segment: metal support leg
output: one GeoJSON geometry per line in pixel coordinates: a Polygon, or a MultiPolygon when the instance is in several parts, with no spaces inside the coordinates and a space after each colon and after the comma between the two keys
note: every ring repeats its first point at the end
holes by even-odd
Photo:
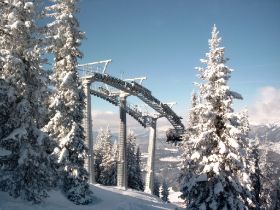
{"type": "Polygon", "coordinates": [[[152,194],[153,193],[154,181],[154,168],[155,156],[156,138],[156,120],[154,120],[150,128],[149,141],[148,151],[147,170],[145,185],[145,192],[152,194]]]}
{"type": "Polygon", "coordinates": [[[85,124],[86,143],[88,147],[88,157],[85,162],[85,167],[87,168],[89,175],[89,183],[90,183],[94,184],[95,182],[94,162],[93,159],[93,146],[92,131],[92,127],[91,108],[91,103],[90,86],[91,82],[86,80],[84,83],[86,99],[86,105],[85,124]]]}
{"type": "Polygon", "coordinates": [[[126,110],[125,112],[126,106],[126,96],[120,96],[120,124],[119,143],[119,153],[117,169],[117,186],[124,189],[127,189],[127,154],[126,150],[127,145],[126,138],[126,110]]]}

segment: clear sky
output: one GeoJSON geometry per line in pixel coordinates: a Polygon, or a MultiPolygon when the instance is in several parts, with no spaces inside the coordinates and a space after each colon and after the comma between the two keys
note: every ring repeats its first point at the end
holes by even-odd
{"type": "MultiPolygon", "coordinates": [[[[81,48],[85,55],[81,63],[91,62],[97,60],[112,59],[113,63],[109,66],[109,73],[118,77],[123,73],[125,78],[144,76],[149,78],[143,84],[150,89],[155,96],[164,102],[177,101],[178,105],[173,108],[180,115],[184,115],[188,106],[191,93],[194,88],[193,83],[196,79],[195,67],[200,65],[199,61],[208,51],[208,42],[213,24],[217,25],[223,40],[222,44],[226,49],[225,54],[230,60],[227,65],[235,70],[229,83],[232,89],[239,92],[244,96],[244,100],[234,105],[238,109],[242,107],[256,107],[266,94],[266,87],[277,95],[271,99],[280,98],[280,0],[140,0],[81,0],[81,5],[79,17],[81,28],[86,33],[86,37],[81,48]]],[[[95,98],[93,105],[95,109],[104,111],[117,110],[95,98]]]]}

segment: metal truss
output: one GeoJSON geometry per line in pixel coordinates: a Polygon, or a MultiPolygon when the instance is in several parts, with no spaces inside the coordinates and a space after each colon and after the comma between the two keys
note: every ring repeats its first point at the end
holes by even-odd
{"type": "MultiPolygon", "coordinates": [[[[182,118],[177,115],[168,104],[162,102],[152,95],[152,92],[148,89],[135,81],[139,79],[141,84],[145,77],[123,80],[115,77],[108,74],[106,70],[108,64],[112,60],[105,60],[107,61],[102,61],[80,65],[78,67],[80,76],[88,80],[92,83],[96,82],[100,82],[110,86],[120,91],[137,97],[157,112],[159,117],[164,117],[170,122],[174,129],[170,129],[167,133],[167,141],[176,142],[181,140],[181,135],[185,132],[185,128],[181,120],[182,118]],[[100,73],[94,66],[97,64],[105,64],[100,73]]],[[[136,106],[128,105],[126,109],[126,112],[139,122],[143,127],[148,127],[153,120],[153,116],[142,113],[136,106]]],[[[100,87],[96,89],[91,88],[90,93],[107,101],[115,105],[115,106],[119,106],[120,102],[117,94],[112,94],[112,92],[105,88],[100,87]]],[[[172,102],[171,106],[175,104],[172,102]]]]}

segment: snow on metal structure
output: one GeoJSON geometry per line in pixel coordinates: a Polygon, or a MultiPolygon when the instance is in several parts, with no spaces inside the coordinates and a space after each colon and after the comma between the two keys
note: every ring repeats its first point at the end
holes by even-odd
{"type": "MultiPolygon", "coordinates": [[[[140,123],[144,127],[150,127],[149,149],[149,155],[147,167],[147,171],[145,191],[151,193],[153,188],[154,172],[155,147],[156,141],[156,122],[158,118],[165,117],[170,123],[174,127],[167,132],[167,141],[175,142],[180,141],[181,136],[184,132],[185,128],[181,121],[181,118],[172,110],[172,106],[176,103],[163,103],[153,96],[150,90],[143,86],[142,85],[143,80],[146,80],[146,77],[142,77],[123,80],[107,74],[107,70],[108,64],[112,62],[112,60],[107,60],[78,65],[79,75],[86,86],[87,100],[90,100],[89,93],[105,100],[115,105],[120,107],[120,123],[119,146],[118,170],[117,174],[118,178],[118,186],[127,189],[126,156],[126,112],[140,123]],[[158,113],[154,115],[142,112],[135,106],[127,105],[126,98],[131,95],[136,96],[154,110],[158,113]],[[97,88],[90,88],[90,84],[95,82],[100,82],[105,84],[105,88],[101,86],[97,88]],[[118,91],[112,91],[107,87],[110,86],[118,91]]],[[[85,127],[87,132],[86,135],[89,147],[92,147],[92,133],[91,126],[90,103],[86,101],[87,107],[87,118],[85,127]]],[[[93,161],[91,158],[93,154],[92,148],[89,148],[88,164],[88,169],[92,182],[94,182],[93,173],[95,172],[90,167],[93,161]]]]}

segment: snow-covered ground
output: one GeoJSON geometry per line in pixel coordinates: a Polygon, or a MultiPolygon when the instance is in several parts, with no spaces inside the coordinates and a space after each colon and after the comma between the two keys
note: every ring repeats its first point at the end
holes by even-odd
{"type": "Polygon", "coordinates": [[[168,197],[170,202],[175,204],[181,207],[185,207],[185,203],[183,199],[180,198],[181,192],[175,192],[172,188],[171,186],[169,189],[169,197],[168,197]]]}
{"type": "Polygon", "coordinates": [[[11,197],[6,193],[0,192],[0,210],[175,210],[176,206],[172,204],[168,204],[164,203],[158,198],[154,196],[142,192],[131,190],[130,189],[126,191],[112,187],[108,187],[97,185],[91,186],[94,193],[95,200],[92,204],[83,206],[81,205],[78,206],[73,204],[64,197],[60,192],[56,191],[50,192],[50,196],[43,204],[35,205],[20,199],[15,199],[11,197]]]}

